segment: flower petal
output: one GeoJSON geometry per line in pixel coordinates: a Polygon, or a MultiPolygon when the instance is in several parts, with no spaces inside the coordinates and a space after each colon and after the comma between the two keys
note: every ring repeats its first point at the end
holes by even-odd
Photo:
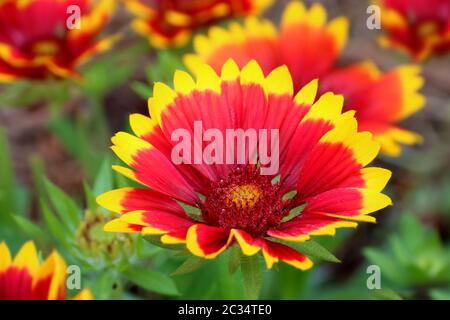
{"type": "Polygon", "coordinates": [[[73,300],[94,300],[94,298],[91,291],[88,289],[83,289],[82,291],[73,298],[73,300]]]}
{"type": "Polygon", "coordinates": [[[314,196],[310,198],[304,199],[307,203],[307,210],[313,213],[326,215],[326,216],[359,221],[375,222],[376,219],[368,214],[384,208],[392,203],[391,199],[387,196],[377,191],[367,189],[351,188],[338,188],[314,196]]]}
{"type": "Polygon", "coordinates": [[[195,255],[207,259],[212,259],[216,257],[225,250],[229,246],[232,241],[233,237],[230,231],[223,229],[202,224],[195,224],[190,227],[187,233],[186,244],[187,248],[195,255]]]}
{"type": "Polygon", "coordinates": [[[155,211],[162,210],[178,214],[184,214],[183,208],[175,201],[171,198],[160,193],[148,189],[130,188],[122,188],[107,192],[97,197],[97,203],[107,209],[117,213],[125,213],[138,210],[150,210],[148,211],[157,210],[155,211]]]}
{"type": "Polygon", "coordinates": [[[65,298],[66,290],[66,278],[67,266],[65,262],[57,252],[53,252],[42,265],[33,280],[33,287],[32,291],[33,299],[42,300],[61,300],[65,298]]]}
{"type": "Polygon", "coordinates": [[[263,255],[266,262],[267,268],[271,269],[274,263],[276,263],[280,260],[297,268],[304,271],[310,269],[313,264],[311,260],[302,254],[295,250],[285,245],[278,243],[266,240],[263,247],[263,255]]]}
{"type": "Polygon", "coordinates": [[[246,232],[242,230],[237,229],[233,229],[232,228],[231,233],[234,237],[241,248],[242,251],[244,255],[251,256],[259,252],[259,251],[262,247],[263,243],[261,239],[257,238],[255,238],[246,232]]]}
{"type": "Polygon", "coordinates": [[[13,266],[19,269],[26,269],[33,277],[38,270],[40,264],[39,261],[35,245],[32,241],[28,241],[23,245],[18,253],[15,257],[13,261],[13,266]]]}
{"type": "Polygon", "coordinates": [[[3,272],[8,269],[11,264],[11,255],[8,247],[5,242],[1,242],[0,245],[0,273],[3,272]]]}
{"type": "Polygon", "coordinates": [[[172,163],[157,149],[146,141],[124,132],[119,132],[111,139],[114,145],[112,149],[121,159],[136,171],[134,174],[136,180],[159,192],[188,203],[194,203],[199,199],[195,192],[172,163]]]}
{"type": "Polygon", "coordinates": [[[340,219],[327,217],[322,215],[318,215],[310,213],[305,209],[302,214],[289,221],[282,223],[279,227],[272,229],[267,232],[269,236],[287,241],[302,242],[310,239],[310,235],[334,235],[336,231],[336,228],[348,227],[355,228],[357,223],[349,221],[343,221],[340,219]]]}
{"type": "Polygon", "coordinates": [[[124,214],[120,217],[121,221],[134,225],[139,225],[144,227],[141,231],[141,233],[146,234],[163,234],[168,233],[182,229],[183,230],[187,229],[194,224],[194,221],[187,217],[180,216],[166,212],[156,211],[135,211],[124,214]]]}

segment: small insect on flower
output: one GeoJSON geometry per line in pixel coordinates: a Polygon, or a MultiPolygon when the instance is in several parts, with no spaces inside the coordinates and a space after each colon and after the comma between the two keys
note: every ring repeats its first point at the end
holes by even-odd
{"type": "Polygon", "coordinates": [[[84,0],[5,0],[0,2],[0,82],[9,82],[21,79],[43,79],[48,77],[80,79],[80,75],[74,69],[94,55],[109,49],[118,38],[117,34],[97,41],[97,36],[104,28],[115,8],[115,0],[100,0],[96,1],[84,0]]]}
{"type": "MultiPolygon", "coordinates": [[[[0,243],[0,300],[63,300],[67,298],[66,293],[66,279],[67,265],[61,256],[55,251],[48,256],[42,264],[39,260],[36,248],[33,242],[30,241],[25,243],[17,254],[13,260],[8,247],[4,242],[0,243]]],[[[93,297],[89,289],[84,289],[72,299],[81,300],[92,300],[93,297]]]]}
{"type": "Polygon", "coordinates": [[[398,49],[416,61],[422,61],[432,56],[448,54],[450,51],[450,0],[413,0],[409,1],[397,0],[381,0],[377,2],[380,6],[382,27],[386,34],[380,37],[380,44],[383,46],[398,49]]]}
{"type": "Polygon", "coordinates": [[[192,1],[178,0],[161,0],[157,1],[143,0],[123,0],[127,8],[138,17],[133,23],[135,30],[144,36],[149,38],[150,44],[156,47],[184,46],[189,40],[192,32],[201,27],[227,18],[234,17],[245,16],[259,13],[271,5],[272,0],[196,0],[192,1]]]}
{"type": "MultiPolygon", "coordinates": [[[[184,244],[193,255],[213,259],[236,242],[245,256],[254,255],[261,251],[269,269],[280,260],[302,270],[310,269],[312,262],[308,257],[290,247],[287,243],[308,241],[311,235],[333,235],[338,227],[356,227],[358,221],[376,221],[370,214],[391,204],[390,198],[381,192],[391,176],[390,171],[380,168],[365,168],[377,155],[380,147],[369,132],[358,132],[354,111],[342,113],[343,97],[329,92],[316,99],[318,80],[311,81],[294,95],[293,82],[286,66],[276,68],[266,76],[256,61],[252,60],[241,69],[231,58],[224,65],[219,75],[207,64],[199,65],[196,82],[187,72],[177,71],[174,77],[174,89],[160,83],[154,84],[153,96],[149,100],[150,117],[134,114],[129,118],[134,135],[119,131],[112,139],[114,153],[130,167],[113,166],[116,171],[141,184],[145,188],[124,188],[108,192],[99,196],[96,202],[121,216],[107,224],[104,230],[114,232],[138,232],[145,235],[161,235],[160,242],[167,244],[184,244]],[[254,165],[248,161],[243,164],[193,162],[190,154],[181,154],[186,161],[175,165],[171,156],[174,145],[171,134],[181,128],[190,131],[194,148],[206,149],[210,145],[199,141],[193,132],[193,123],[201,120],[204,130],[215,129],[223,133],[228,129],[269,129],[277,129],[279,133],[279,169],[276,173],[262,174],[261,170],[265,165],[259,162],[254,165]]],[[[222,154],[233,154],[235,161],[239,157],[227,143],[223,148],[222,154]]],[[[246,144],[245,148],[248,155],[256,151],[246,144]]],[[[268,142],[258,139],[258,145],[268,142]]]]}
{"type": "Polygon", "coordinates": [[[383,74],[374,63],[367,61],[337,68],[335,64],[347,40],[348,34],[348,18],[339,16],[327,23],[327,13],[321,4],[313,4],[308,10],[301,2],[292,1],[286,8],[283,14],[279,31],[270,21],[253,17],[246,18],[244,25],[232,22],[228,28],[211,27],[207,35],[198,35],[193,39],[195,54],[187,54],[184,59],[187,66],[195,73],[198,65],[202,63],[209,63],[218,73],[227,58],[233,58],[241,68],[252,59],[257,60],[266,75],[277,66],[286,65],[292,75],[296,92],[307,83],[316,78],[320,79],[319,93],[330,91],[344,95],[345,101],[344,110],[355,110],[360,129],[374,133],[375,139],[381,143],[381,151],[391,156],[398,156],[401,152],[401,144],[413,144],[423,141],[421,136],[398,126],[398,122],[417,112],[424,106],[425,99],[418,91],[422,86],[424,81],[420,74],[420,68],[412,65],[400,66],[383,74]]]}

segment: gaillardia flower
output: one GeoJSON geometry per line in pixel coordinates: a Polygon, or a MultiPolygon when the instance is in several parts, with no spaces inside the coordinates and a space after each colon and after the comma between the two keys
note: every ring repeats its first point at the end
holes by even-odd
{"type": "Polygon", "coordinates": [[[41,79],[51,76],[59,78],[79,78],[75,68],[93,55],[109,49],[118,36],[111,36],[98,41],[96,39],[108,21],[115,6],[113,0],[100,0],[96,2],[89,0],[2,0],[0,4],[0,82],[8,82],[23,78],[32,79],[41,79]]]}
{"type": "Polygon", "coordinates": [[[253,255],[261,251],[269,268],[280,260],[303,270],[310,268],[312,263],[306,256],[290,247],[287,243],[307,241],[311,235],[334,235],[336,227],[356,227],[358,221],[376,221],[370,214],[391,204],[390,198],[381,193],[390,176],[390,171],[380,168],[364,168],[379,153],[379,145],[368,132],[358,132],[353,110],[342,113],[343,97],[329,92],[324,94],[316,101],[318,82],[313,79],[294,96],[293,82],[286,66],[276,68],[266,76],[256,61],[252,60],[241,69],[231,58],[223,66],[220,76],[207,64],[199,66],[196,81],[186,72],[176,71],[173,89],[161,83],[155,83],[153,95],[149,100],[150,117],[134,114],[129,118],[134,135],[119,131],[112,139],[114,153],[130,167],[113,166],[116,171],[142,184],[145,188],[124,188],[108,192],[98,197],[97,202],[104,207],[122,215],[107,224],[104,230],[115,232],[139,232],[145,235],[161,235],[160,242],[167,244],[184,244],[192,254],[209,259],[214,258],[236,242],[245,255],[253,255]],[[217,139],[230,130],[240,130],[247,135],[251,130],[277,132],[277,136],[259,135],[255,144],[244,142],[235,147],[233,138],[222,144],[217,139]],[[199,161],[185,150],[178,155],[179,131],[190,133],[191,139],[182,140],[203,152],[205,161],[199,161]],[[279,165],[277,172],[262,172],[269,167],[262,157],[264,152],[258,149],[256,164],[251,161],[256,146],[264,146],[279,165]],[[227,158],[226,162],[219,161],[207,162],[205,156],[211,147],[206,141],[222,146],[214,154],[220,159],[227,158]],[[202,124],[203,140],[198,140],[198,123],[202,124]],[[245,157],[235,150],[245,148],[245,157]]]}
{"type": "Polygon", "coordinates": [[[346,42],[348,31],[348,20],[344,17],[338,17],[327,23],[327,13],[322,5],[316,3],[308,10],[301,2],[293,1],[285,8],[279,32],[270,21],[253,17],[247,18],[244,24],[232,23],[228,28],[214,27],[210,28],[208,35],[199,35],[194,38],[195,54],[186,55],[184,60],[187,66],[195,73],[198,65],[206,62],[219,72],[225,60],[231,57],[242,67],[251,59],[257,60],[266,75],[277,66],[286,65],[290,71],[294,81],[295,92],[314,78],[320,78],[319,92],[331,91],[345,96],[344,110],[355,110],[360,129],[370,131],[381,144],[381,151],[392,156],[398,156],[401,151],[400,143],[413,144],[423,140],[419,135],[401,128],[396,123],[416,112],[424,106],[424,98],[418,91],[424,83],[420,75],[420,68],[416,66],[401,66],[386,73],[380,72],[372,62],[359,63],[340,68],[333,67],[346,42]]]}
{"type": "Polygon", "coordinates": [[[375,2],[381,6],[381,16],[382,28],[386,35],[380,37],[381,45],[397,49],[403,52],[416,61],[421,61],[431,56],[446,54],[450,52],[450,0],[412,0],[408,1],[396,0],[379,0],[375,2]]]}
{"type": "MultiPolygon", "coordinates": [[[[4,242],[0,243],[0,300],[61,300],[66,299],[66,275],[67,267],[65,262],[61,256],[55,251],[48,256],[42,264],[39,260],[36,248],[33,242],[30,241],[25,243],[17,254],[13,260],[8,247],[4,242]]],[[[83,289],[78,295],[73,298],[77,300],[89,300],[93,299],[91,292],[87,289],[83,289]]]]}
{"type": "Polygon", "coordinates": [[[158,47],[181,46],[187,43],[193,31],[198,28],[226,18],[256,14],[264,10],[271,4],[272,0],[194,0],[190,1],[178,0],[123,0],[125,4],[130,11],[138,16],[133,25],[136,31],[149,38],[151,45],[158,47]]]}

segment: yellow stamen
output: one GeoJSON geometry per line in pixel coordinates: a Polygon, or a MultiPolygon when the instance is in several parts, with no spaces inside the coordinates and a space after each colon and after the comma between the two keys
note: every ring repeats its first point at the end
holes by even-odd
{"type": "Polygon", "coordinates": [[[257,203],[260,198],[261,194],[260,190],[255,186],[251,184],[245,184],[247,185],[238,186],[231,189],[229,195],[229,201],[233,202],[238,208],[249,208],[253,206],[257,203]]]}

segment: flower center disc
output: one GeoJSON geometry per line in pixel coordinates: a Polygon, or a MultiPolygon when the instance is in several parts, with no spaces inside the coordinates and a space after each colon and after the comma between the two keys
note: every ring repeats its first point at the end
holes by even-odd
{"type": "Polygon", "coordinates": [[[233,202],[236,207],[245,209],[246,208],[250,208],[254,206],[260,199],[261,193],[257,186],[251,184],[243,185],[234,187],[229,190],[228,197],[229,202],[233,202]]]}
{"type": "Polygon", "coordinates": [[[260,175],[259,170],[253,165],[238,166],[233,169],[227,177],[211,184],[204,203],[202,207],[202,217],[206,223],[228,229],[237,228],[245,231],[254,236],[263,236],[267,230],[279,224],[286,212],[284,208],[279,184],[272,184],[270,176],[266,176],[260,175]]]}

